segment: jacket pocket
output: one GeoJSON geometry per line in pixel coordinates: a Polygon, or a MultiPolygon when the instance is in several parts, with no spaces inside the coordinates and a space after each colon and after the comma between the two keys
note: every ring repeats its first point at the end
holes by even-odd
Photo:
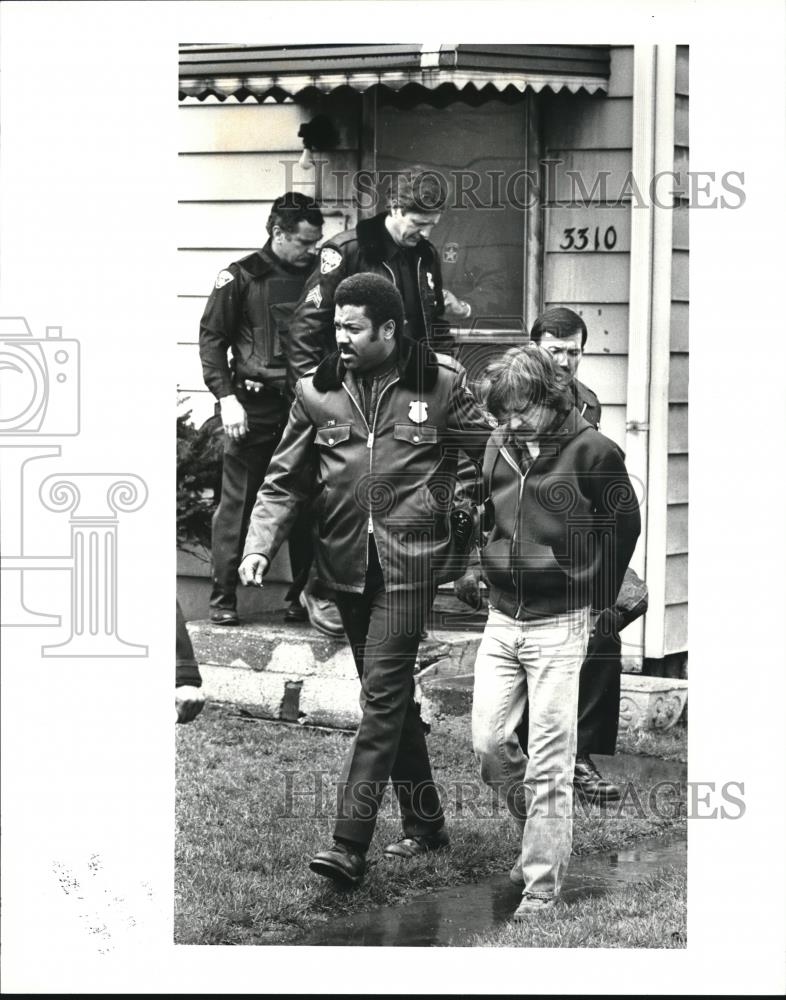
{"type": "Polygon", "coordinates": [[[291,319],[297,302],[288,302],[286,303],[275,303],[270,306],[270,325],[271,335],[268,341],[268,358],[267,363],[272,367],[286,367],[286,360],[284,346],[288,332],[291,319]]]}
{"type": "Polygon", "coordinates": [[[348,440],[350,436],[351,428],[351,424],[345,424],[341,425],[331,425],[316,429],[315,443],[320,447],[331,448],[348,440]]]}
{"type": "Polygon", "coordinates": [[[257,365],[263,368],[268,368],[272,366],[274,349],[273,342],[273,334],[270,324],[266,326],[256,326],[252,328],[253,342],[253,356],[257,365]]]}
{"type": "Polygon", "coordinates": [[[412,445],[419,446],[425,444],[436,444],[438,439],[437,427],[425,425],[396,423],[394,427],[394,437],[396,440],[405,441],[412,445]]]}

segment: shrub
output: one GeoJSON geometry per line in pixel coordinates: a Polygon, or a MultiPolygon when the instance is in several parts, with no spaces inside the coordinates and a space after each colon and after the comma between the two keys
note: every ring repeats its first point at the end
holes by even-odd
{"type": "Polygon", "coordinates": [[[210,549],[212,516],[219,499],[222,462],[222,437],[220,421],[212,417],[197,429],[192,423],[190,410],[177,416],[177,548],[204,559],[201,549],[210,549]]]}

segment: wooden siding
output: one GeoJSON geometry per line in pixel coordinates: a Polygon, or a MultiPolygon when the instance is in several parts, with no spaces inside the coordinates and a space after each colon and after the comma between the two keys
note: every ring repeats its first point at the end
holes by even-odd
{"type": "Polygon", "coordinates": [[[623,448],[625,444],[630,262],[630,198],[625,196],[617,207],[603,207],[601,202],[618,200],[631,171],[633,59],[633,48],[611,47],[611,72],[608,96],[572,95],[542,95],[543,158],[558,161],[550,170],[555,183],[548,187],[545,214],[542,308],[565,304],[580,314],[588,327],[588,338],[578,377],[596,392],[603,407],[601,430],[623,448]],[[612,249],[605,249],[603,236],[613,226],[612,249]],[[579,239],[584,249],[575,249],[579,239]]]}
{"type": "MultiPolygon", "coordinates": [[[[272,201],[289,187],[314,194],[316,170],[303,171],[297,164],[303,149],[298,133],[301,124],[312,119],[318,108],[307,104],[291,103],[240,104],[231,98],[224,102],[186,100],[178,108],[179,138],[179,169],[177,221],[177,370],[180,393],[189,396],[183,407],[192,411],[192,419],[197,426],[213,414],[214,400],[203,384],[198,351],[199,322],[218,270],[262,246],[267,240],[266,224],[272,201]]],[[[338,145],[331,154],[314,154],[328,159],[322,171],[322,203],[326,221],[324,231],[326,238],[355,224],[356,210],[348,181],[338,189],[332,171],[339,168],[354,173],[358,165],[359,98],[355,95],[334,95],[319,109],[327,112],[338,128],[338,145]]]]}
{"type": "MultiPolygon", "coordinates": [[[[689,343],[688,330],[689,308],[689,210],[684,200],[686,186],[684,182],[677,185],[673,221],[672,288],[672,314],[670,346],[669,386],[667,517],[666,602],[664,625],[664,655],[687,650],[688,628],[688,576],[689,522],[688,457],[689,343]]],[[[675,170],[687,171],[689,144],[688,46],[678,46],[676,56],[675,113],[675,170]]]]}

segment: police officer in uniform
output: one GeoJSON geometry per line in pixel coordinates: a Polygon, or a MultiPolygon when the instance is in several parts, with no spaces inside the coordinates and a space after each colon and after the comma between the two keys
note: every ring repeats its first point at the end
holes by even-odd
{"type": "Polygon", "coordinates": [[[334,296],[337,286],[344,278],[360,272],[377,274],[393,283],[403,297],[405,314],[405,337],[434,346],[435,325],[440,321],[467,318],[471,311],[469,304],[458,300],[452,292],[443,288],[439,254],[429,237],[440,219],[447,200],[447,190],[443,179],[436,172],[411,169],[393,177],[387,210],[326,241],[320,252],[319,264],[308,279],[289,326],[286,354],[291,386],[324,358],[335,350],[334,323],[334,296]]]}
{"type": "Polygon", "coordinates": [[[390,281],[374,273],[350,275],[336,288],[334,322],[337,349],[297,383],[289,421],[252,511],[240,574],[243,583],[260,586],[282,538],[286,538],[301,506],[317,494],[316,572],[325,585],[334,589],[361,682],[362,717],[345,765],[332,847],[318,853],[309,866],[316,872],[348,887],[361,881],[380,803],[390,778],[399,801],[404,835],[384,850],[387,857],[403,862],[449,845],[437,788],[433,781],[422,724],[414,697],[413,671],[422,627],[438,584],[459,574],[452,517],[443,504],[445,489],[455,478],[457,448],[479,463],[492,428],[466,385],[466,372],[456,361],[402,335],[405,305],[390,281]]]}
{"type": "MultiPolygon", "coordinates": [[[[231,626],[238,623],[236,604],[237,571],[251,507],[287,420],[289,404],[286,388],[286,364],[281,345],[293,308],[315,259],[316,246],[322,235],[323,215],[312,199],[301,193],[289,192],[274,200],[267,223],[269,238],[264,247],[219,272],[200,324],[200,353],[205,383],[216,398],[225,435],[221,497],[213,522],[213,586],[210,602],[212,623],[231,626]]],[[[294,584],[287,597],[293,603],[286,617],[296,621],[312,555],[310,524],[306,518],[293,531],[288,545],[294,584]]],[[[324,614],[313,623],[329,634],[340,635],[343,631],[334,607],[325,602],[324,614]]]]}

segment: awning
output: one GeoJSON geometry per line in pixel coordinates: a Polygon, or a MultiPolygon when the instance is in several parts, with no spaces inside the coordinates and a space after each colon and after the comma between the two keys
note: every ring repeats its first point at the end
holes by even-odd
{"type": "Polygon", "coordinates": [[[376,85],[398,90],[412,83],[432,90],[447,84],[459,89],[491,87],[500,93],[512,87],[519,91],[544,89],[594,92],[607,90],[609,74],[609,51],[607,46],[472,45],[460,44],[416,45],[374,45],[274,46],[236,45],[182,45],[180,49],[179,98],[194,97],[202,100],[211,95],[223,100],[229,97],[284,100],[311,88],[327,93],[344,86],[362,92],[376,85]]]}

